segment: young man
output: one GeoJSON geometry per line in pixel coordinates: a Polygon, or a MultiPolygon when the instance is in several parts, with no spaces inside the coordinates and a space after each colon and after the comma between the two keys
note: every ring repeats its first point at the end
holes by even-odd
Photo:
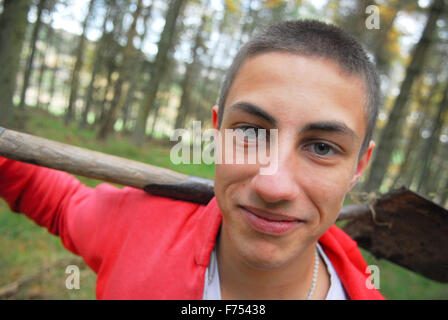
{"type": "MultiPolygon", "coordinates": [[[[207,206],[153,196],[132,188],[118,189],[104,183],[94,189],[86,187],[68,174],[0,158],[0,194],[15,212],[22,212],[60,237],[69,250],[83,257],[87,264],[98,274],[97,297],[101,299],[383,299],[382,294],[366,285],[366,265],[354,241],[333,224],[342,206],[344,198],[360,177],[369,162],[374,145],[371,139],[378,108],[378,80],[373,66],[358,43],[338,28],[315,21],[291,21],[272,26],[253,38],[240,50],[226,76],[218,105],[213,108],[213,126],[220,130],[278,130],[276,170],[269,174],[260,174],[263,164],[216,164],[215,196],[207,206]]],[[[245,152],[254,139],[241,139],[234,149],[245,152]]],[[[220,142],[225,145],[225,134],[220,142]]]]}

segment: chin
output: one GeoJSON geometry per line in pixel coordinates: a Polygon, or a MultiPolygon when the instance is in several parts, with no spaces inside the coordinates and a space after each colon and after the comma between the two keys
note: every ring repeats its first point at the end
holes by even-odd
{"type": "Polygon", "coordinates": [[[253,269],[262,270],[271,270],[281,268],[291,263],[298,254],[300,249],[296,247],[294,248],[282,248],[274,239],[256,239],[250,244],[247,243],[243,248],[239,247],[240,254],[245,264],[253,269]]]}
{"type": "Polygon", "coordinates": [[[264,271],[274,270],[277,269],[281,268],[287,264],[287,262],[282,259],[267,259],[263,257],[257,256],[256,257],[246,258],[245,261],[247,266],[257,270],[264,271]]]}

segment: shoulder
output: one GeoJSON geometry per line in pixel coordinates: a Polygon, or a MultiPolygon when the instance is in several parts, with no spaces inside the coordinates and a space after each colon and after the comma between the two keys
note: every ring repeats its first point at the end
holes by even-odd
{"type": "Polygon", "coordinates": [[[177,200],[171,198],[156,196],[148,193],[142,190],[130,187],[119,188],[109,184],[104,183],[96,187],[96,192],[95,200],[98,212],[103,212],[109,216],[114,215],[126,216],[128,218],[134,218],[142,217],[151,218],[152,222],[155,223],[160,220],[166,220],[175,217],[180,218],[183,216],[187,216],[197,211],[201,206],[195,203],[177,200]]]}
{"type": "Polygon", "coordinates": [[[333,225],[329,229],[319,240],[319,241],[341,280],[351,300],[352,299],[385,299],[378,290],[367,287],[366,283],[369,277],[369,273],[367,269],[367,265],[360,251],[356,242],[347,234],[337,226],[333,225]]]}
{"type": "Polygon", "coordinates": [[[335,225],[332,225],[327,231],[319,240],[319,241],[323,246],[326,252],[331,252],[330,255],[337,255],[341,259],[345,261],[350,262],[360,271],[364,272],[367,265],[359,250],[357,243],[346,233],[341,229],[335,225]]]}

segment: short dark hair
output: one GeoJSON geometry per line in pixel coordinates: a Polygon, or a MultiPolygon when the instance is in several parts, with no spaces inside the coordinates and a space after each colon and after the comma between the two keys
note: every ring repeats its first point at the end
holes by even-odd
{"type": "Polygon", "coordinates": [[[282,22],[270,26],[255,35],[239,50],[225,76],[221,89],[219,99],[218,124],[221,125],[228,92],[242,64],[249,58],[262,53],[279,51],[308,56],[312,56],[330,59],[337,63],[342,69],[350,74],[362,76],[366,86],[366,110],[367,124],[366,133],[361,147],[360,156],[367,150],[369,143],[372,138],[378,113],[380,98],[380,86],[378,74],[375,66],[370,60],[362,46],[355,38],[336,26],[315,20],[295,20],[282,22]]]}

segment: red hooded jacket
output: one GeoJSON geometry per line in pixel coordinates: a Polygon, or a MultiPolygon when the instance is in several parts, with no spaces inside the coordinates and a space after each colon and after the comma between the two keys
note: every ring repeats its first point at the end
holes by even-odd
{"type": "MultiPolygon", "coordinates": [[[[221,223],[222,215],[214,197],[207,206],[149,195],[143,191],[128,187],[122,189],[106,184],[91,188],[82,184],[74,177],[66,173],[6,159],[0,157],[0,197],[5,199],[13,211],[23,213],[53,234],[60,236],[64,246],[73,253],[82,256],[87,265],[97,274],[96,296],[100,299],[202,299],[205,274],[221,223]]],[[[318,240],[336,270],[350,299],[384,299],[378,290],[367,288],[366,283],[369,274],[365,272],[367,266],[355,242],[339,228],[333,226],[318,240]]]]}

